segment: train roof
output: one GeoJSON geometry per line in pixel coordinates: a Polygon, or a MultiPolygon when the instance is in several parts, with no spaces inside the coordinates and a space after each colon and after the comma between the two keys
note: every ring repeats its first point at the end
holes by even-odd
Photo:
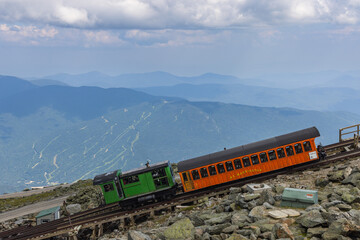
{"type": "Polygon", "coordinates": [[[212,164],[226,160],[258,152],[292,143],[320,136],[319,130],[315,127],[309,128],[286,134],[264,140],[248,144],[225,150],[217,152],[194,158],[178,162],[178,172],[182,172],[188,170],[199,167],[212,164]]]}
{"type": "Polygon", "coordinates": [[[112,181],[116,178],[118,170],[110,172],[109,172],[99,175],[95,176],[94,180],[93,181],[93,185],[97,185],[112,181]]]}
{"type": "Polygon", "coordinates": [[[122,173],[120,177],[121,178],[129,176],[136,175],[147,172],[151,171],[158,168],[169,166],[169,161],[162,161],[164,162],[155,163],[148,166],[149,167],[145,166],[139,168],[127,171],[122,173]]]}

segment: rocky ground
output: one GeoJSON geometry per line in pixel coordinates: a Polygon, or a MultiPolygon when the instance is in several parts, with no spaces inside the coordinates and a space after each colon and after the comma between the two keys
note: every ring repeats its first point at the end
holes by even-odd
{"type": "MultiPolygon", "coordinates": [[[[196,204],[188,206],[179,206],[174,212],[166,211],[160,212],[152,218],[148,217],[137,219],[136,225],[124,228],[117,222],[104,225],[105,233],[100,239],[105,240],[127,239],[140,240],[160,239],[169,240],[187,239],[210,240],[263,239],[308,239],[315,240],[319,239],[332,240],[360,239],[360,158],[339,163],[320,169],[314,169],[289,175],[282,175],[263,183],[270,186],[269,190],[254,194],[249,192],[247,186],[239,188],[232,188],[229,195],[217,198],[204,198],[196,204]],[[298,208],[293,208],[293,217],[288,216],[276,219],[269,215],[272,211],[288,209],[280,206],[283,191],[286,187],[317,190],[319,202],[304,209],[298,208]]],[[[101,202],[98,189],[91,187],[84,187],[68,200],[68,212],[75,212],[98,206],[101,202]]],[[[31,216],[5,223],[12,227],[21,225],[30,221],[31,216]]],[[[89,239],[91,231],[79,231],[78,239],[89,239]]]]}
{"type": "Polygon", "coordinates": [[[221,198],[204,199],[195,205],[179,208],[174,212],[163,212],[151,219],[144,219],[128,229],[118,229],[117,224],[112,225],[116,227],[99,239],[104,240],[127,239],[139,240],[158,239],[174,240],[181,239],[215,240],[258,239],[308,239],[315,240],[320,239],[331,240],[360,239],[360,158],[339,164],[320,169],[311,170],[290,175],[282,175],[274,179],[264,182],[272,188],[257,194],[249,193],[246,186],[239,188],[232,188],[230,194],[221,198]],[[287,217],[276,219],[269,216],[269,212],[279,209],[283,210],[288,208],[280,207],[283,189],[287,187],[318,190],[319,203],[308,207],[306,209],[294,208],[299,216],[295,217],[287,217]]]}

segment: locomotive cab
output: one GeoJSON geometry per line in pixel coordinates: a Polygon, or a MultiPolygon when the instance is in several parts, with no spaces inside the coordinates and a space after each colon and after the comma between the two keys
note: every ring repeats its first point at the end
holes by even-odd
{"type": "Polygon", "coordinates": [[[119,181],[119,175],[121,175],[121,170],[116,170],[118,171],[109,172],[104,174],[98,175],[94,178],[93,185],[98,185],[101,187],[105,201],[106,204],[115,203],[113,202],[118,202],[124,199],[124,197],[123,190],[119,181]]]}

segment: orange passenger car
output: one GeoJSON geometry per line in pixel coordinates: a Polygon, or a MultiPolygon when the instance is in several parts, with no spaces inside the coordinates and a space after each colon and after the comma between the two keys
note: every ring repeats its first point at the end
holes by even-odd
{"type": "Polygon", "coordinates": [[[315,127],[302,130],[261,141],[210,154],[187,160],[178,163],[178,169],[185,192],[191,191],[208,187],[215,185],[237,180],[255,175],[277,170],[295,165],[317,160],[319,159],[315,143],[315,138],[320,136],[318,129],[315,127]]]}

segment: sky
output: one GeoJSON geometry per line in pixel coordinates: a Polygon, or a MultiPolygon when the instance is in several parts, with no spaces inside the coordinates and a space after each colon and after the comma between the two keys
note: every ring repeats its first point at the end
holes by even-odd
{"type": "Polygon", "coordinates": [[[344,71],[359,70],[360,50],[360,0],[195,0],[32,0],[0,0],[0,75],[12,75],[24,77],[39,77],[59,73],[83,73],[91,71],[98,71],[114,75],[126,73],[137,73],[155,71],[164,71],[183,76],[197,75],[209,72],[239,76],[251,76],[280,73],[299,73],[332,70],[344,71]]]}

